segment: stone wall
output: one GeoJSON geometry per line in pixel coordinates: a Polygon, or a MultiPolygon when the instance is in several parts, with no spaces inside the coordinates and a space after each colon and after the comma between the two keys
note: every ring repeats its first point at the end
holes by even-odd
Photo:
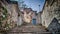
{"type": "Polygon", "coordinates": [[[21,12],[20,11],[17,3],[8,3],[6,7],[8,9],[8,13],[9,13],[11,18],[11,22],[15,22],[14,23],[18,25],[16,26],[22,25],[23,21],[22,23],[22,19],[21,12]]]}
{"type": "Polygon", "coordinates": [[[37,13],[37,24],[42,24],[41,19],[41,12],[37,13]]]}
{"type": "MultiPolygon", "coordinates": [[[[4,1],[4,0],[0,1],[3,7],[5,7],[7,10],[8,11],[8,16],[6,20],[7,20],[7,23],[10,24],[11,26],[8,27],[14,27],[16,23],[17,24],[18,23],[18,20],[19,18],[18,18],[19,8],[18,8],[18,4],[17,3],[8,3],[7,1],[4,1]],[[3,1],[3,2],[2,2],[3,1]]],[[[14,2],[13,0],[12,2],[14,2]]]]}
{"type": "Polygon", "coordinates": [[[10,4],[8,3],[6,6],[7,9],[10,16],[10,22],[14,22],[12,23],[17,24],[18,16],[18,5],[16,4],[12,4],[14,3],[10,4]]]}
{"type": "MultiPolygon", "coordinates": [[[[58,19],[58,22],[60,19],[60,15],[59,17],[60,13],[60,8],[59,10],[60,6],[59,8],[60,4],[59,6],[60,3],[58,3],[60,0],[52,0],[54,1],[51,0],[51,2],[49,1],[51,4],[48,4],[48,0],[45,2],[45,5],[43,9],[42,16],[42,25],[46,27],[48,27],[51,22],[53,19],[54,18],[58,19]]],[[[60,22],[59,22],[59,23],[60,23],[60,22]]]]}
{"type": "Polygon", "coordinates": [[[24,22],[29,23],[31,23],[32,19],[32,9],[30,8],[24,8],[23,13],[25,14],[23,15],[24,19],[23,17],[24,22]]]}
{"type": "Polygon", "coordinates": [[[23,23],[23,16],[22,12],[19,12],[18,15],[18,21],[17,26],[21,26],[23,23]]]}

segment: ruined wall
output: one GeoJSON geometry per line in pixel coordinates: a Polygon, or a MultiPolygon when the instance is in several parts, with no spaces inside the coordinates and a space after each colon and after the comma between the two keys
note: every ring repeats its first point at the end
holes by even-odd
{"type": "Polygon", "coordinates": [[[10,16],[11,23],[12,22],[16,24],[18,19],[18,6],[19,5],[15,4],[11,3],[13,4],[7,4],[6,7],[10,16]]]}
{"type": "MultiPolygon", "coordinates": [[[[59,11],[60,9],[59,9],[60,7],[59,7],[60,5],[59,5],[60,3],[58,3],[60,0],[59,1],[57,0],[56,1],[54,0],[54,2],[52,3],[52,5],[49,5],[48,2],[46,1],[46,3],[42,14],[42,25],[48,27],[52,20],[53,20],[53,18],[57,18],[58,19],[58,22],[60,20],[60,16],[59,15],[60,15],[60,11],[59,11]]],[[[50,2],[51,3],[51,2],[50,2]]],[[[60,23],[60,22],[59,23],[60,23]]]]}
{"type": "Polygon", "coordinates": [[[16,24],[18,19],[18,14],[17,5],[16,4],[12,4],[12,8],[11,6],[12,10],[12,13],[11,11],[12,17],[12,22],[13,20],[16,24]]]}
{"type": "Polygon", "coordinates": [[[31,23],[32,19],[32,10],[29,8],[25,8],[23,12],[25,14],[23,15],[24,19],[23,17],[24,22],[29,23],[31,23]]]}
{"type": "Polygon", "coordinates": [[[17,27],[18,26],[22,25],[23,21],[22,20],[23,16],[22,18],[21,13],[18,7],[18,4],[16,4],[10,3],[12,4],[8,4],[7,7],[9,11],[7,12],[10,14],[11,18],[11,22],[15,23],[16,25],[17,23],[17,27]],[[19,14],[19,15],[18,16],[18,14],[19,14]]]}
{"type": "MultiPolygon", "coordinates": [[[[8,17],[8,23],[10,23],[17,24],[18,22],[18,14],[19,10],[18,5],[17,3],[13,3],[9,2],[11,3],[6,2],[8,3],[4,5],[3,3],[3,5],[7,8],[8,13],[10,17],[9,19],[8,17]]],[[[13,2],[15,1],[11,1],[13,2]]]]}
{"type": "MultiPolygon", "coordinates": [[[[2,13],[2,17],[3,15],[2,19],[3,17],[6,18],[1,21],[3,22],[0,21],[2,24],[0,26],[3,26],[0,28],[6,29],[4,30],[9,30],[11,28],[15,27],[15,25],[17,22],[18,14],[17,9],[18,11],[18,5],[16,4],[12,4],[14,3],[9,4],[9,3],[3,0],[0,1],[1,5],[2,5],[0,10],[3,10],[1,11],[2,13]]],[[[0,20],[1,20],[1,19],[0,18],[0,20]]]]}
{"type": "Polygon", "coordinates": [[[21,26],[23,23],[23,16],[22,12],[19,12],[18,15],[18,19],[17,26],[21,26]]]}

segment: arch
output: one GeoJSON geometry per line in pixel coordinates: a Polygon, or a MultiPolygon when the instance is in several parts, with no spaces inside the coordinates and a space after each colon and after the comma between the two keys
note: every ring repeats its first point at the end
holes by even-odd
{"type": "Polygon", "coordinates": [[[53,18],[53,19],[49,25],[48,28],[49,31],[54,32],[58,32],[60,29],[60,25],[57,19],[55,18],[53,18]]]}
{"type": "Polygon", "coordinates": [[[54,24],[54,22],[58,23],[58,20],[55,18],[54,17],[52,21],[54,24]]]}

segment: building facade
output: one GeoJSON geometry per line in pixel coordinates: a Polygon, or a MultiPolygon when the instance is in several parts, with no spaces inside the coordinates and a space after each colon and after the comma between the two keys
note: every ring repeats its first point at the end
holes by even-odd
{"type": "Polygon", "coordinates": [[[23,18],[24,22],[29,23],[31,23],[32,15],[31,17],[32,13],[32,9],[30,8],[24,8],[23,13],[25,14],[23,15],[24,19],[23,18]]]}
{"type": "Polygon", "coordinates": [[[60,24],[60,8],[59,10],[60,6],[60,0],[46,0],[43,8],[41,18],[42,16],[42,25],[46,27],[48,27],[51,22],[55,17],[59,22],[60,24]]]}
{"type": "Polygon", "coordinates": [[[24,8],[23,13],[24,13],[24,17],[23,15],[24,19],[23,17],[24,22],[33,24],[33,21],[36,20],[36,11],[34,11],[30,8],[24,8]]]}
{"type": "MultiPolygon", "coordinates": [[[[2,7],[6,8],[7,12],[7,16],[6,20],[2,21],[3,22],[2,25],[4,28],[6,24],[9,24],[7,28],[12,28],[16,26],[14,25],[18,25],[18,22],[20,24],[22,23],[17,21],[20,20],[20,21],[22,20],[18,17],[18,13],[21,12],[19,10],[17,1],[4,0],[0,0],[0,2],[2,6],[2,7]]],[[[2,12],[4,11],[3,9],[2,12]]],[[[5,16],[4,14],[3,17],[5,16]]],[[[1,9],[0,8],[0,10],[1,10],[1,9]]],[[[1,20],[1,19],[0,18],[0,20],[1,20]]],[[[6,29],[6,28],[5,27],[5,29],[6,29]]]]}

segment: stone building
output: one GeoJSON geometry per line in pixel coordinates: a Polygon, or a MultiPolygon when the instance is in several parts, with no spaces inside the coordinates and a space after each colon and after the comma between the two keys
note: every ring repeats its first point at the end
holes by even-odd
{"type": "MultiPolygon", "coordinates": [[[[10,1],[10,0],[0,0],[0,2],[2,6],[7,9],[7,12],[8,12],[7,14],[9,14],[7,15],[8,16],[7,19],[2,22],[6,22],[7,21],[8,24],[11,24],[9,25],[10,28],[14,27],[15,25],[19,25],[17,24],[19,19],[20,20],[20,18],[18,17],[18,13],[19,13],[19,8],[18,8],[18,4],[17,1],[10,1]]],[[[2,27],[5,24],[3,23],[2,27]]],[[[21,24],[21,22],[18,23],[21,24]]],[[[3,12],[3,10],[2,11],[3,12]]],[[[0,6],[1,7],[1,6],[0,6]]],[[[1,9],[0,10],[1,10],[1,9]]],[[[22,20],[22,19],[21,19],[22,20]]],[[[6,24],[6,23],[5,23],[6,24]]]]}
{"type": "Polygon", "coordinates": [[[23,21],[24,19],[24,22],[29,23],[31,23],[32,17],[32,9],[30,8],[24,8],[23,12],[24,14],[23,18],[24,17],[23,21]]]}
{"type": "Polygon", "coordinates": [[[16,23],[17,23],[18,17],[18,12],[19,10],[17,1],[7,1],[8,3],[7,7],[8,9],[9,11],[10,9],[9,13],[11,16],[11,21],[15,22],[16,23]]]}
{"type": "Polygon", "coordinates": [[[11,15],[11,22],[15,22],[13,23],[17,24],[17,26],[21,25],[23,23],[21,13],[19,9],[18,2],[16,1],[8,1],[10,0],[6,1],[8,2],[7,8],[9,8],[7,9],[11,11],[7,12],[11,15]]]}
{"type": "Polygon", "coordinates": [[[24,19],[23,17],[24,22],[28,23],[33,24],[33,19],[37,20],[36,19],[36,11],[34,11],[30,8],[24,8],[23,13],[24,13],[24,17],[23,15],[24,19]]]}
{"type": "Polygon", "coordinates": [[[51,29],[53,27],[56,28],[60,26],[57,26],[59,22],[60,23],[60,0],[46,0],[42,11],[41,17],[42,17],[42,25],[45,26],[46,28],[49,27],[49,25],[52,23],[53,25],[51,26],[51,29]],[[55,23],[52,23],[54,20],[55,19],[55,22],[56,22],[56,18],[58,21],[56,24],[55,23]],[[56,25],[57,24],[57,25],[56,25]]]}

